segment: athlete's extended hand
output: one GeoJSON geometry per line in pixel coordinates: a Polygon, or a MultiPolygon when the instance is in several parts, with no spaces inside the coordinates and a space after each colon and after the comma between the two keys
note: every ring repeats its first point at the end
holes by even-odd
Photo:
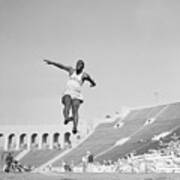
{"type": "Polygon", "coordinates": [[[94,83],[89,85],[91,86],[89,87],[95,87],[97,85],[94,83]]]}
{"type": "Polygon", "coordinates": [[[49,65],[53,63],[49,60],[44,59],[44,61],[49,65]]]}

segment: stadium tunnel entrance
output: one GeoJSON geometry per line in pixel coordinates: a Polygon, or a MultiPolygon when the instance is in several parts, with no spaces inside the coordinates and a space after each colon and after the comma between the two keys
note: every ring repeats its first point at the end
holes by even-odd
{"type": "Polygon", "coordinates": [[[49,146],[49,140],[50,142],[49,138],[49,134],[47,133],[46,133],[42,135],[42,147],[44,148],[48,148],[49,146]]]}
{"type": "Polygon", "coordinates": [[[70,138],[71,136],[71,132],[63,129],[55,125],[42,127],[40,126],[38,127],[34,125],[33,126],[26,129],[24,126],[20,125],[12,127],[6,126],[1,126],[0,129],[0,150],[9,151],[16,151],[28,149],[28,150],[41,149],[63,149],[66,142],[66,144],[71,144],[72,139],[70,138]]]}
{"type": "Polygon", "coordinates": [[[0,133],[0,149],[3,149],[4,147],[4,140],[5,142],[4,134],[2,133],[0,133]]]}
{"type": "Polygon", "coordinates": [[[8,149],[11,150],[15,149],[16,145],[16,137],[14,133],[12,135],[11,133],[8,137],[8,149]]]}
{"type": "Polygon", "coordinates": [[[71,146],[71,141],[70,136],[71,138],[71,133],[70,132],[66,132],[64,135],[64,146],[67,147],[71,146]]]}
{"type": "Polygon", "coordinates": [[[24,149],[27,148],[27,135],[28,134],[24,133],[20,135],[19,140],[19,147],[20,149],[24,149]]]}
{"type": "Polygon", "coordinates": [[[33,148],[37,148],[38,146],[38,142],[39,140],[38,135],[39,134],[35,133],[33,135],[32,133],[31,140],[31,147],[33,148]]]}
{"type": "Polygon", "coordinates": [[[60,133],[54,133],[53,138],[53,147],[56,148],[60,149],[61,148],[60,141],[60,133]]]}

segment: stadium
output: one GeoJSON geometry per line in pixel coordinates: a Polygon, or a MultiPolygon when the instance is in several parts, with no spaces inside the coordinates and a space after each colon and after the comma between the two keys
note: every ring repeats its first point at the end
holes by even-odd
{"type": "MultiPolygon", "coordinates": [[[[67,132],[64,132],[64,126],[58,129],[54,126],[32,127],[15,126],[10,128],[1,127],[1,157],[8,151],[12,152],[15,159],[20,162],[23,166],[31,167],[33,174],[32,177],[39,173],[53,176],[62,175],[66,177],[91,178],[86,174],[101,174],[103,178],[107,178],[108,174],[116,174],[116,178],[119,178],[122,174],[126,174],[127,178],[132,178],[132,173],[134,178],[138,177],[139,179],[141,174],[153,174],[158,177],[165,173],[173,174],[175,177],[180,171],[180,153],[179,149],[180,145],[180,129],[179,125],[180,119],[180,102],[168,104],[150,107],[126,110],[123,112],[112,116],[108,116],[104,119],[104,123],[99,124],[90,131],[83,134],[79,134],[75,138],[71,138],[71,134],[67,137],[67,132]],[[83,161],[83,157],[87,157],[87,152],[93,154],[94,158],[93,162],[83,161]]],[[[1,161],[1,170],[4,165],[4,161],[1,161]]],[[[14,168],[13,172],[18,172],[20,171],[14,168]]],[[[19,172],[25,172],[24,170],[19,172]]]]}
{"type": "Polygon", "coordinates": [[[179,82],[180,68],[180,0],[158,0],[154,1],[142,0],[34,0],[27,1],[20,0],[0,0],[0,119],[0,180],[128,180],[180,180],[180,86],[179,82]]]}

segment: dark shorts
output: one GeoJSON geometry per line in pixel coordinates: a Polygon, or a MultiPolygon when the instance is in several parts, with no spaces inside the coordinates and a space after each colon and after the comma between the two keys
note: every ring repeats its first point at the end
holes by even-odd
{"type": "Polygon", "coordinates": [[[79,99],[75,98],[77,99],[72,99],[70,95],[67,94],[63,96],[61,100],[62,104],[64,104],[65,105],[68,98],[68,100],[72,105],[73,100],[77,100],[80,101],[80,104],[84,103],[83,102],[83,100],[79,99]]]}

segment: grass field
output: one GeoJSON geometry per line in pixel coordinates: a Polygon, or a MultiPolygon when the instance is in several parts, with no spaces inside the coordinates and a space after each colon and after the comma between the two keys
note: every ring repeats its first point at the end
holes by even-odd
{"type": "Polygon", "coordinates": [[[48,174],[29,173],[15,174],[9,173],[11,174],[0,173],[0,180],[180,180],[180,174],[133,174],[127,174],[109,173],[100,173],[102,174],[90,173],[76,174],[72,173],[58,174],[48,174]]]}

